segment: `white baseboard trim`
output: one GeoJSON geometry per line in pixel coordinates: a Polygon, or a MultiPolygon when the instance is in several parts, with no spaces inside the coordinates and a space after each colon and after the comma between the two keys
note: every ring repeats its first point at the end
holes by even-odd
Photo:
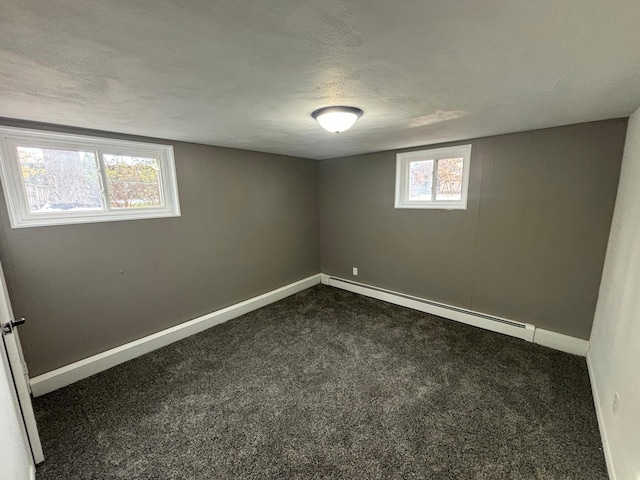
{"type": "Polygon", "coordinates": [[[31,465],[29,471],[29,476],[30,480],[36,480],[36,467],[33,465],[31,465]]]}
{"type": "Polygon", "coordinates": [[[329,285],[329,279],[331,278],[329,275],[321,273],[321,283],[325,285],[329,285]]]}
{"type": "Polygon", "coordinates": [[[122,363],[235,318],[321,283],[321,274],[317,274],[266,293],[153,334],[37,376],[30,380],[33,397],[40,396],[78,381],[122,363]]]}
{"type": "Polygon", "coordinates": [[[570,336],[547,330],[536,328],[533,341],[537,344],[568,353],[585,357],[589,350],[590,345],[589,341],[570,336]]]}
{"type": "Polygon", "coordinates": [[[586,356],[589,349],[589,341],[538,328],[533,325],[444,304],[364,284],[322,274],[324,284],[326,279],[326,284],[332,286],[395,304],[435,315],[488,330],[508,335],[554,349],[580,356],[586,356]]]}
{"type": "Polygon", "coordinates": [[[611,455],[611,451],[602,409],[603,402],[601,401],[595,376],[594,370],[592,366],[590,355],[587,353],[586,358],[590,381],[596,413],[600,434],[603,446],[603,450],[606,462],[609,478],[611,480],[616,480],[617,478],[611,455]]]}
{"type": "Polygon", "coordinates": [[[535,326],[511,320],[464,309],[396,292],[338,278],[329,276],[328,285],[409,308],[449,319],[488,330],[508,335],[531,342],[534,337],[535,326]]]}

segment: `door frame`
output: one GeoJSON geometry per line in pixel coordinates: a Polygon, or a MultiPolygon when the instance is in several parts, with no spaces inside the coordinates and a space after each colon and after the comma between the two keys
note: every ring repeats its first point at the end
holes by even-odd
{"type": "Polygon", "coordinates": [[[12,478],[23,480],[35,480],[35,465],[20,407],[5,347],[3,339],[0,343],[0,398],[4,401],[0,401],[2,428],[0,432],[0,445],[3,457],[0,466],[0,475],[8,475],[12,478]]]}
{"type": "Polygon", "coordinates": [[[9,369],[8,373],[12,375],[13,383],[28,441],[35,464],[39,464],[44,460],[44,456],[33,409],[29,380],[23,356],[17,327],[11,324],[15,320],[1,263],[0,264],[0,282],[1,286],[0,299],[0,323],[7,326],[2,331],[3,352],[6,352],[6,357],[9,369]]]}

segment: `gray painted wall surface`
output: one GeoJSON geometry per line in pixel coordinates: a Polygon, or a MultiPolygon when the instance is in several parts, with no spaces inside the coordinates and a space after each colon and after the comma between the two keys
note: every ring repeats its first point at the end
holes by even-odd
{"type": "Polygon", "coordinates": [[[479,139],[455,144],[473,143],[468,209],[464,211],[394,209],[395,151],[327,160],[320,163],[321,268],[324,273],[494,315],[534,324],[542,328],[584,339],[589,339],[616,195],[627,122],[621,119],[479,139]],[[359,267],[359,277],[352,276],[352,266],[359,267]]]}
{"type": "Polygon", "coordinates": [[[316,161],[291,157],[183,143],[160,141],[174,145],[182,217],[172,218],[16,229],[10,229],[4,197],[0,201],[1,228],[0,253],[6,273],[15,314],[29,318],[27,324],[21,328],[21,337],[31,376],[39,374],[274,289],[319,272],[318,165],[316,161]]]}

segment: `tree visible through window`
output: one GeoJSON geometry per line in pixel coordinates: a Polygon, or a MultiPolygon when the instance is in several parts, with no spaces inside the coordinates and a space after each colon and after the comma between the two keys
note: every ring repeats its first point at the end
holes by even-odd
{"type": "Polygon", "coordinates": [[[468,184],[468,179],[471,145],[462,146],[403,153],[397,155],[396,188],[395,208],[426,208],[465,209],[468,184]]]}
{"type": "Polygon", "coordinates": [[[158,160],[154,158],[147,158],[110,155],[103,155],[110,200],[112,208],[134,208],[157,207],[162,206],[159,177],[159,167],[158,160]]]}
{"type": "Polygon", "coordinates": [[[100,182],[95,154],[90,152],[59,150],[42,148],[18,147],[17,151],[30,211],[35,212],[75,210],[98,210],[102,209],[100,182]]]}
{"type": "Polygon", "coordinates": [[[463,172],[464,158],[451,158],[449,159],[439,159],[437,163],[438,165],[437,177],[438,189],[436,195],[436,200],[460,200],[462,195],[463,172]]]}
{"type": "Polygon", "coordinates": [[[3,152],[7,158],[3,159],[1,172],[12,220],[12,226],[30,226],[157,217],[179,215],[175,170],[173,162],[173,149],[169,146],[18,129],[0,126],[0,140],[3,152]]]}
{"type": "Polygon", "coordinates": [[[429,200],[432,198],[433,190],[433,160],[427,160],[425,161],[419,161],[411,162],[410,169],[409,198],[414,199],[425,199],[429,200]]]}

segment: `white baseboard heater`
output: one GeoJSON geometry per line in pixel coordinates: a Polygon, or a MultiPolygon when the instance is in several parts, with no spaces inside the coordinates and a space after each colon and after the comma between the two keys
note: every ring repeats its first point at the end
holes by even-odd
{"type": "Polygon", "coordinates": [[[366,296],[463,323],[510,336],[576,355],[586,356],[589,349],[589,341],[552,331],[539,328],[534,325],[449,305],[401,293],[340,278],[322,274],[322,283],[327,285],[346,290],[366,296]]]}
{"type": "Polygon", "coordinates": [[[328,285],[416,310],[435,315],[492,331],[508,335],[528,341],[533,342],[536,328],[534,325],[519,322],[428,300],[389,290],[335,277],[327,276],[326,280],[328,285]]]}

